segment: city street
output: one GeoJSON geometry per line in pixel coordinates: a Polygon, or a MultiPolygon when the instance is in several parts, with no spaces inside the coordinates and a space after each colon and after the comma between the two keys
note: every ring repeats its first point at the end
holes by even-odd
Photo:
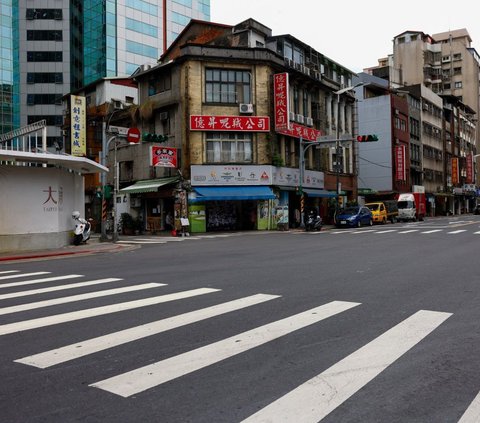
{"type": "Polygon", "coordinates": [[[331,229],[318,232],[246,232],[180,237],[121,237],[120,242],[136,248],[86,256],[0,263],[0,421],[10,423],[123,422],[321,422],[336,423],[413,422],[472,423],[480,421],[480,306],[480,275],[477,268],[480,239],[480,216],[467,215],[349,229],[331,229]]]}

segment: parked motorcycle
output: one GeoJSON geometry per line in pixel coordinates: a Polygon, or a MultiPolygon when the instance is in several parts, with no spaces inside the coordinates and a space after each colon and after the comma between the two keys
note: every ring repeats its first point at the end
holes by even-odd
{"type": "Polygon", "coordinates": [[[322,221],[321,217],[317,214],[313,212],[311,212],[307,215],[307,219],[305,223],[305,230],[308,231],[320,231],[322,227],[322,221]]]}
{"type": "Polygon", "coordinates": [[[91,223],[84,219],[80,217],[80,212],[75,210],[72,214],[72,218],[73,218],[75,222],[74,233],[74,237],[73,241],[74,245],[80,245],[81,243],[85,243],[89,240],[90,236],[91,228],[91,223]]]}

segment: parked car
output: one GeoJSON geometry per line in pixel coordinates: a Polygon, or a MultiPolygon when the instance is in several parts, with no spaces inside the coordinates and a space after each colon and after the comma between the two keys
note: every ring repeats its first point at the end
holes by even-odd
{"type": "Polygon", "coordinates": [[[344,209],[339,212],[336,217],[336,227],[360,227],[363,225],[373,225],[373,218],[372,213],[368,207],[360,206],[352,206],[344,209]]]}
{"type": "Polygon", "coordinates": [[[371,202],[364,205],[372,211],[374,223],[380,223],[384,224],[388,221],[394,224],[397,220],[398,214],[397,200],[381,200],[383,201],[371,202]]]}

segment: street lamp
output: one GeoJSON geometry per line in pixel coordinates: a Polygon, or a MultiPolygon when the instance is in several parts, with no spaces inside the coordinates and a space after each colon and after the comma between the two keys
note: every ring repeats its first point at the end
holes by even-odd
{"type": "Polygon", "coordinates": [[[340,104],[340,95],[347,92],[365,84],[362,82],[357,83],[357,84],[343,88],[333,93],[337,96],[337,102],[336,125],[336,133],[335,150],[336,160],[335,164],[336,176],[336,185],[335,208],[335,214],[334,219],[336,219],[336,215],[338,211],[339,206],[340,186],[340,166],[339,162],[340,148],[340,130],[339,126],[340,104]]]}

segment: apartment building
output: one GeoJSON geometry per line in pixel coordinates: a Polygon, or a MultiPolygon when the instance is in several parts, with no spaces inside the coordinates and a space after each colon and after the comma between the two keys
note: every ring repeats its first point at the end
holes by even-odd
{"type": "Polygon", "coordinates": [[[6,133],[13,129],[44,119],[47,123],[48,147],[64,143],[62,132],[63,116],[62,96],[78,89],[104,77],[129,76],[142,64],[155,62],[192,18],[210,20],[210,0],[171,0],[165,1],[139,0],[73,1],[59,0],[54,2],[47,0],[1,0],[0,41],[2,56],[0,63],[0,133],[6,133]]]}
{"type": "Polygon", "coordinates": [[[310,206],[318,209],[326,220],[335,201],[337,177],[340,184],[344,201],[356,199],[356,185],[353,134],[355,130],[355,99],[351,89],[353,73],[289,34],[273,36],[271,30],[252,18],[234,26],[192,21],[162,57],[157,66],[143,69],[134,75],[139,87],[139,124],[141,132],[165,135],[168,141],[159,146],[145,141],[130,151],[119,152],[118,161],[133,161],[133,175],[138,175],[136,168],[143,170],[144,179],[124,182],[120,188],[120,195],[129,194],[134,214],[141,214],[147,219],[159,219],[163,228],[168,211],[175,215],[177,226],[181,217],[188,216],[192,232],[244,229],[276,229],[278,224],[295,226],[297,217],[310,206]],[[163,161],[145,162],[145,158],[137,156],[145,146],[154,151],[159,151],[163,161]],[[317,143],[322,137],[334,139],[338,134],[346,139],[337,150],[334,143],[317,143]],[[308,148],[309,142],[323,148],[308,148]],[[146,192],[145,185],[155,186],[146,192]]]}

